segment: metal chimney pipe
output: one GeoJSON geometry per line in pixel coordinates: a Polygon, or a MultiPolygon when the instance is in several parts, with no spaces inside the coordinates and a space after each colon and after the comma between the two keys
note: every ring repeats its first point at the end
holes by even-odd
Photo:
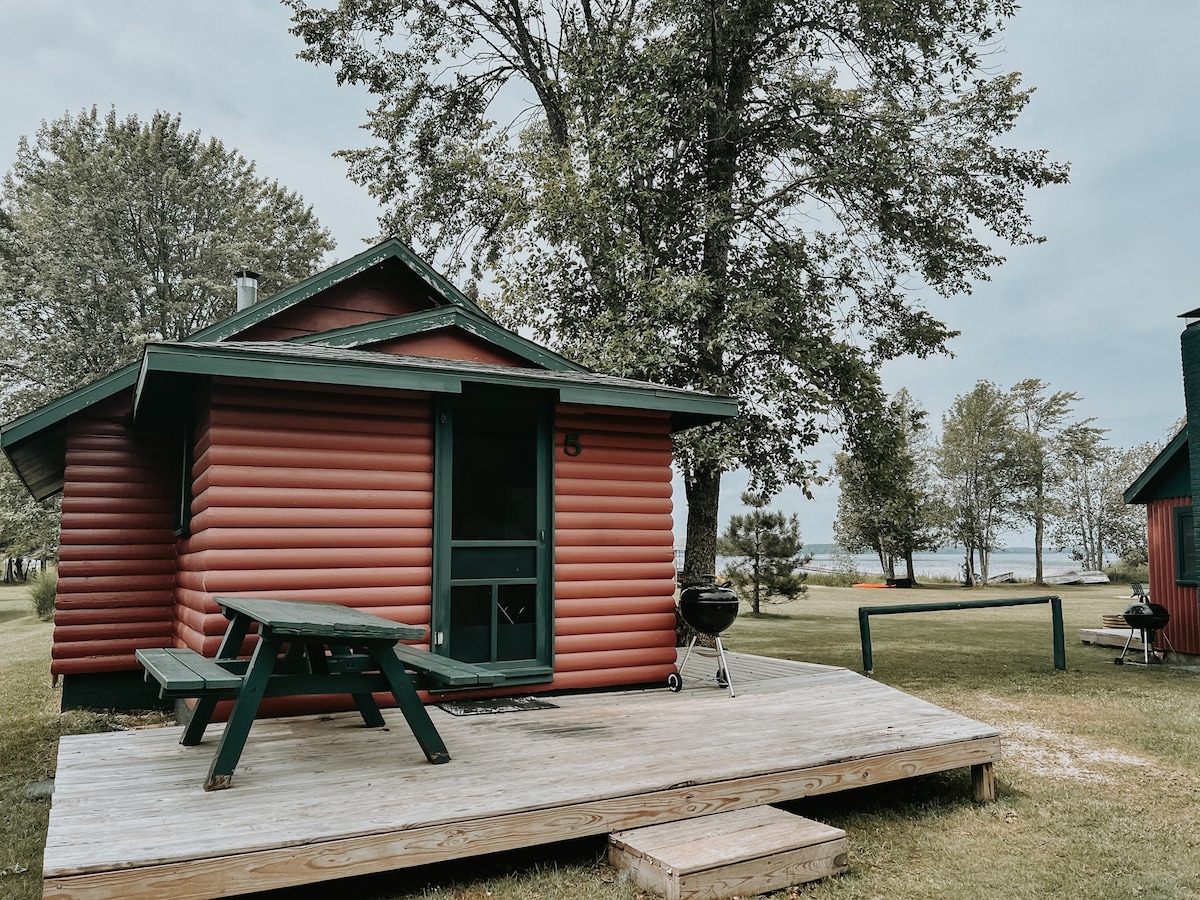
{"type": "Polygon", "coordinates": [[[259,274],[249,270],[241,270],[235,273],[235,281],[237,288],[237,311],[241,311],[254,305],[257,301],[259,274]]]}

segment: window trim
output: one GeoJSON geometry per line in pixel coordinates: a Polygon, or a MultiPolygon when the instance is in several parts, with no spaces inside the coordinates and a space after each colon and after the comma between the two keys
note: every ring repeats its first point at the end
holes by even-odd
{"type": "Polygon", "coordinates": [[[1200,582],[1200,577],[1197,572],[1193,506],[1189,504],[1173,507],[1173,545],[1176,585],[1196,586],[1200,582]],[[1187,535],[1192,539],[1185,542],[1185,526],[1187,535]]]}

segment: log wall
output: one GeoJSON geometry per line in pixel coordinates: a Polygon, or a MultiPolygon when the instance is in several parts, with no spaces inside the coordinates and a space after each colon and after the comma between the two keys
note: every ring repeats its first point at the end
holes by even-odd
{"type": "Polygon", "coordinates": [[[1200,602],[1196,585],[1177,585],[1175,577],[1175,561],[1174,508],[1192,503],[1189,497],[1154,500],[1147,505],[1149,560],[1149,589],[1152,601],[1166,607],[1170,613],[1170,622],[1163,632],[1179,653],[1200,654],[1200,602]]]}
{"type": "Polygon", "coordinates": [[[220,594],[337,602],[410,624],[428,626],[431,608],[433,444],[431,405],[427,396],[364,397],[281,388],[218,383],[214,385],[210,407],[196,434],[191,536],[180,545],[176,634],[179,643],[210,656],[215,653],[226,625],[213,598],[220,594]]]}
{"type": "Polygon", "coordinates": [[[138,670],[134,652],[137,648],[168,646],[172,644],[175,561],[175,461],[181,448],[169,438],[131,434],[124,421],[130,401],[128,391],[69,420],[60,537],[60,561],[54,620],[51,671],[55,676],[138,670]]]}
{"type": "Polygon", "coordinates": [[[675,577],[672,528],[671,441],[667,414],[560,405],[557,410],[554,454],[555,514],[555,689],[576,689],[665,681],[675,665],[675,577]],[[567,434],[579,435],[579,455],[566,454],[567,434]]]}

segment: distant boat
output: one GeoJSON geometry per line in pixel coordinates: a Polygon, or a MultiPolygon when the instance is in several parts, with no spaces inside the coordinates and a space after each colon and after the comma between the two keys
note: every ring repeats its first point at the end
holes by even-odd
{"type": "Polygon", "coordinates": [[[1072,570],[1048,574],[1044,576],[1044,583],[1058,585],[1087,584],[1102,584],[1109,583],[1110,579],[1101,571],[1089,571],[1072,570]]]}

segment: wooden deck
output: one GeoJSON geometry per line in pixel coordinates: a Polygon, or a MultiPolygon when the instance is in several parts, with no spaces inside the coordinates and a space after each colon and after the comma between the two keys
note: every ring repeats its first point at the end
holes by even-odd
{"type": "Polygon", "coordinates": [[[199,747],[180,747],[177,727],[62,738],[44,864],[45,896],[69,898],[213,898],[425,864],[777,802],[968,766],[988,776],[1001,751],[998,729],[934,706],[845,669],[730,654],[736,699],[714,682],[715,661],[692,654],[681,694],[664,689],[550,697],[557,708],[467,716],[430,709],[453,758],[449,765],[429,766],[398,711],[387,709],[388,729],[366,729],[357,714],[266,720],[255,723],[230,790],[205,793],[201,787],[215,747],[212,735],[199,747]]]}

